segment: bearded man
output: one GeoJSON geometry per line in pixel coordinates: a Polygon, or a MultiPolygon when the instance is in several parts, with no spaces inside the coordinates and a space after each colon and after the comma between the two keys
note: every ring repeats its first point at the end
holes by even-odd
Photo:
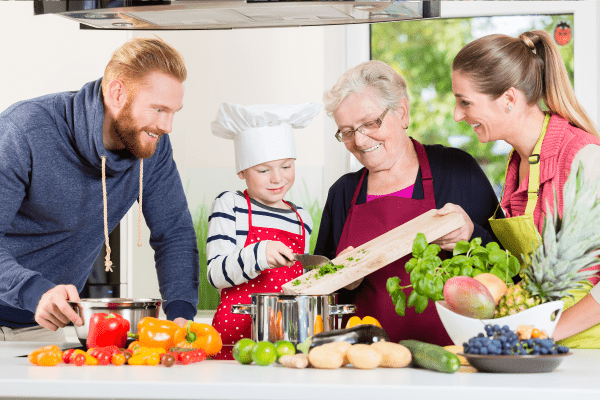
{"type": "Polygon", "coordinates": [[[134,38],[116,50],[106,68],[103,78],[85,85],[79,91],[54,94],[16,103],[0,114],[0,340],[35,340],[56,342],[64,340],[63,327],[70,322],[80,326],[83,322],[67,302],[77,300],[104,242],[107,244],[106,269],[111,267],[108,233],[114,229],[136,200],[151,233],[150,244],[154,250],[161,297],[167,300],[163,306],[168,319],[174,320],[182,326],[195,315],[198,300],[199,260],[194,227],[167,134],[171,132],[174,114],[181,109],[187,73],[182,55],[161,39],[134,38]]]}

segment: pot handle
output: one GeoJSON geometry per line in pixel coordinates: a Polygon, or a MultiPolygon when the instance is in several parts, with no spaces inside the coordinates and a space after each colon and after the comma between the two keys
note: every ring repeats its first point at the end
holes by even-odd
{"type": "Polygon", "coordinates": [[[231,313],[236,314],[251,315],[253,314],[254,306],[250,304],[235,304],[231,306],[231,313]]]}
{"type": "Polygon", "coordinates": [[[346,304],[344,305],[329,305],[329,312],[331,315],[352,314],[356,313],[356,305],[346,304]]]}

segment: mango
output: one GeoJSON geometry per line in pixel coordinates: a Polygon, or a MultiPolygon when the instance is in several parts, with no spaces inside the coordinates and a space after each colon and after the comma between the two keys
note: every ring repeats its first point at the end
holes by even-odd
{"type": "Polygon", "coordinates": [[[456,313],[467,317],[479,319],[490,319],[494,317],[495,303],[492,295],[485,285],[473,278],[465,276],[458,276],[448,279],[444,286],[443,291],[444,298],[450,309],[456,313]]]}

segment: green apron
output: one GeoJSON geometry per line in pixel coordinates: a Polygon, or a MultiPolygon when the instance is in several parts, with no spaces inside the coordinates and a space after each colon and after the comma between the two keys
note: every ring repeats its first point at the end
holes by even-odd
{"type": "MultiPolygon", "coordinates": [[[[509,218],[495,219],[499,204],[493,216],[489,220],[492,230],[505,249],[510,251],[514,256],[520,259],[522,254],[528,261],[530,255],[539,243],[539,235],[536,227],[534,223],[533,213],[538,199],[540,176],[540,166],[539,164],[541,147],[551,115],[547,114],[544,120],[542,131],[534,148],[533,153],[529,158],[530,168],[528,190],[528,201],[524,215],[509,218]]],[[[512,150],[509,155],[506,170],[507,173],[514,150],[512,150]]],[[[525,268],[526,263],[521,260],[521,269],[525,268]]]]}
{"type": "MultiPolygon", "coordinates": [[[[540,156],[541,146],[549,123],[550,115],[546,114],[544,121],[541,134],[534,148],[533,154],[529,157],[530,169],[528,191],[528,201],[524,215],[509,218],[499,219],[495,218],[498,208],[489,220],[492,230],[504,248],[508,250],[518,258],[523,255],[526,261],[521,260],[521,269],[526,267],[529,256],[539,244],[540,236],[534,223],[533,213],[538,200],[540,176],[540,156]]],[[[600,348],[600,324],[560,341],[560,344],[574,348],[600,348]]],[[[574,300],[568,297],[564,299],[566,309],[582,299],[593,286],[590,284],[584,289],[573,290],[569,292],[574,295],[574,300]]],[[[514,149],[508,156],[507,169],[513,154],[514,149]]]]}

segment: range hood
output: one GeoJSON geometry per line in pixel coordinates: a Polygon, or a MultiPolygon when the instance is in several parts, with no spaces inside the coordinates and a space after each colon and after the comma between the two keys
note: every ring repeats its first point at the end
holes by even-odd
{"type": "Polygon", "coordinates": [[[394,0],[311,0],[305,1],[283,0],[186,0],[158,1],[154,0],[90,1],[49,1],[35,0],[34,5],[34,15],[55,14],[80,22],[82,28],[113,30],[196,30],[307,26],[386,22],[440,17],[440,1],[394,0]]]}

